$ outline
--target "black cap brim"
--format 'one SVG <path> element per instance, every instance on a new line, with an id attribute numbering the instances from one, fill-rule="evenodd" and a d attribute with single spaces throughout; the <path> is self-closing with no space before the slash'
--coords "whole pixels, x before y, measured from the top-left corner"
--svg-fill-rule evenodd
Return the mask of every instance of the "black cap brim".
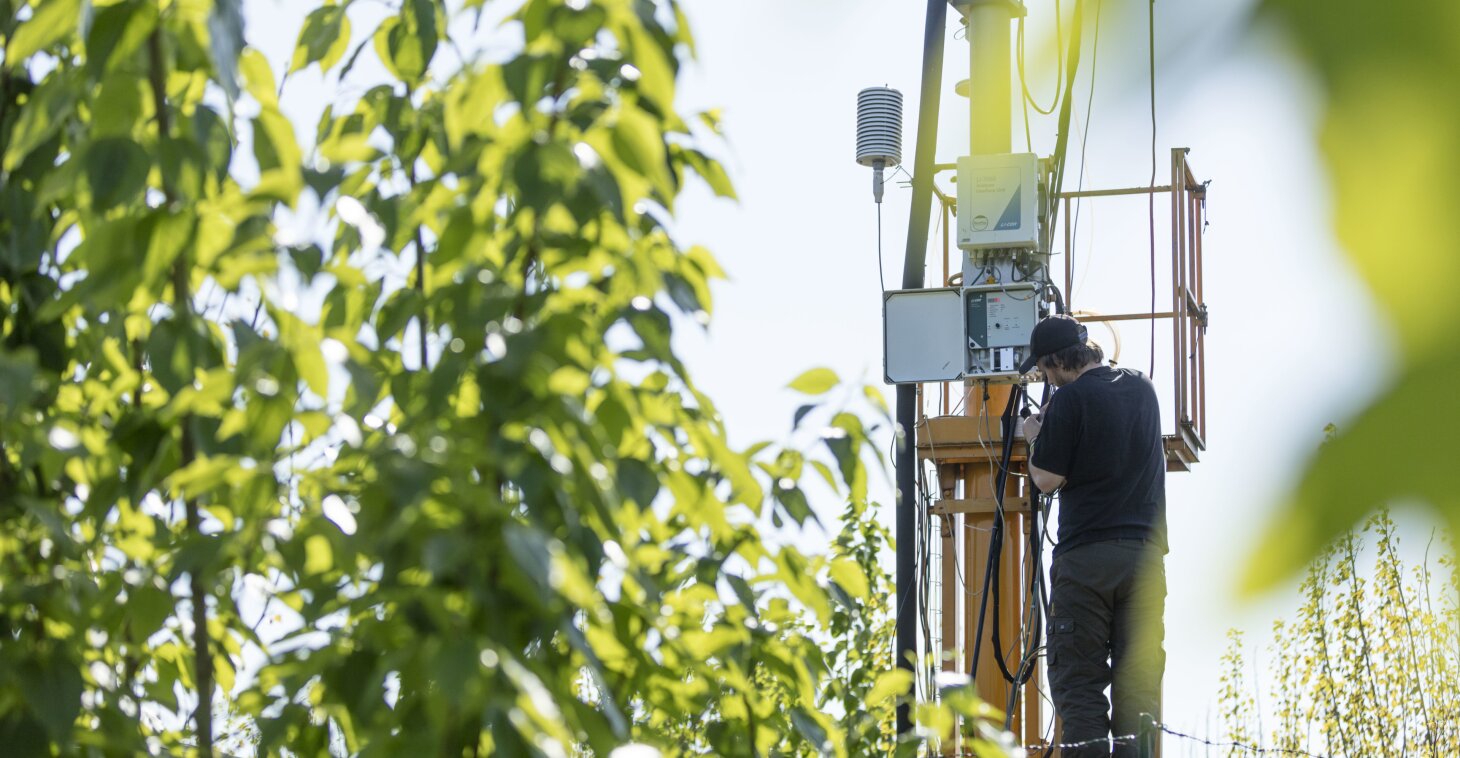
<path id="1" fill-rule="evenodd" d="M 1021 364 L 1018 371 L 1022 374 L 1027 374 L 1035 368 L 1040 357 L 1035 355 L 1029 355 Z"/>

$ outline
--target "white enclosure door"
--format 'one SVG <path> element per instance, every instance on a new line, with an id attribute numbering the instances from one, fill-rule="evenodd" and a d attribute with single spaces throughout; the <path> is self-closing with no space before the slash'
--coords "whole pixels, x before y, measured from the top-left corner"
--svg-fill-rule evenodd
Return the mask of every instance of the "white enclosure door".
<path id="1" fill-rule="evenodd" d="M 884 293 L 884 359 L 885 381 L 890 384 L 957 380 L 964 374 L 967 352 L 960 290 L 955 288 L 888 291 Z"/>

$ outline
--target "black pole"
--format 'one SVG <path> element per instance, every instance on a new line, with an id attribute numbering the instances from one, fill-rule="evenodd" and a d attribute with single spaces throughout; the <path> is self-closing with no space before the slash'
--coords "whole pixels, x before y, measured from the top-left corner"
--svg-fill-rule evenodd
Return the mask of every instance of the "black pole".
<path id="1" fill-rule="evenodd" d="M 902 285 L 906 289 L 923 287 L 931 207 L 946 21 L 947 0 L 928 0 L 910 219 Z M 897 422 L 902 434 L 896 457 L 896 479 L 898 492 L 895 523 L 897 547 L 895 576 L 897 600 L 895 657 L 899 666 L 915 674 L 917 620 L 921 613 L 915 587 L 917 547 L 915 536 L 917 510 L 915 457 L 916 389 L 911 383 L 897 386 Z M 897 708 L 897 733 L 902 736 L 912 729 L 909 703 L 903 702 Z"/>

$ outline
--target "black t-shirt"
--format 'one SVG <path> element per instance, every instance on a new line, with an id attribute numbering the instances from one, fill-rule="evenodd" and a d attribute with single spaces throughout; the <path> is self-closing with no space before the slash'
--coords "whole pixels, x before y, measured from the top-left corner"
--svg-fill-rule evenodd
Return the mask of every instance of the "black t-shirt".
<path id="1" fill-rule="evenodd" d="M 1032 465 L 1067 479 L 1062 491 L 1056 555 L 1077 545 L 1116 539 L 1148 539 L 1167 549 L 1164 479 L 1165 467 L 1158 398 L 1151 382 L 1137 371 L 1101 366 L 1088 371 L 1053 394 L 1033 450 Z"/>

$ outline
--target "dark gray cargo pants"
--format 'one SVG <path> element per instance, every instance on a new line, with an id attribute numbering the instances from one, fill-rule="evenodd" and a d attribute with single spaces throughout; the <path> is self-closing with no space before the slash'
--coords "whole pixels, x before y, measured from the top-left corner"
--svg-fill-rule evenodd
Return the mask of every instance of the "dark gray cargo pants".
<path id="1" fill-rule="evenodd" d="M 1162 552 L 1144 540 L 1114 540 L 1076 546 L 1054 558 L 1051 567 L 1050 615 L 1048 625 L 1048 665 L 1051 694 L 1063 726 L 1062 743 L 1069 744 L 1139 733 L 1142 713 L 1160 720 L 1161 682 L 1165 662 L 1163 616 L 1166 587 Z M 1112 755 L 1107 744 L 1099 742 L 1092 746 L 1062 751 L 1064 758 Z M 1137 756 L 1135 740 L 1115 744 L 1114 756 Z M 1112 688 L 1110 701 L 1104 694 L 1107 687 Z"/>

